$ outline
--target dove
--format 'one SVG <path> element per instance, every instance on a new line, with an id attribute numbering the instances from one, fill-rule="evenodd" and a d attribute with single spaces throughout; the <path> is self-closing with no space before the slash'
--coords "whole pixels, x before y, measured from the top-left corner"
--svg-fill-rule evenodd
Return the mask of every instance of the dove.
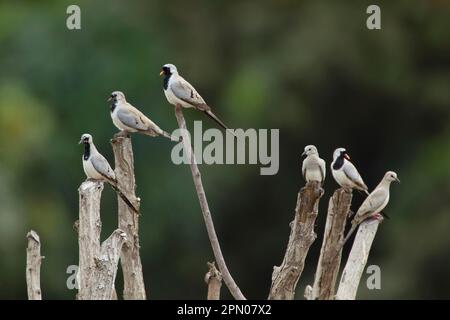
<path id="1" fill-rule="evenodd" d="M 344 240 L 343 244 L 349 239 L 351 235 L 356 229 L 358 225 L 369 218 L 383 219 L 381 217 L 383 209 L 387 206 L 390 196 L 390 186 L 393 181 L 400 182 L 398 178 L 396 173 L 392 171 L 387 171 L 379 184 L 369 195 L 364 201 L 356 213 L 352 221 L 352 226 L 350 230 Z"/>
<path id="2" fill-rule="evenodd" d="M 99 153 L 93 142 L 93 137 L 89 134 L 83 134 L 80 139 L 79 144 L 84 144 L 84 152 L 82 158 L 83 168 L 86 175 L 88 179 L 103 181 L 108 182 L 121 198 L 133 212 L 139 214 L 139 212 L 131 202 L 124 194 L 123 192 L 119 190 L 117 181 L 115 173 L 104 156 Z"/>
<path id="3" fill-rule="evenodd" d="M 326 165 L 324 160 L 320 158 L 317 148 L 313 145 L 309 145 L 304 148 L 303 156 L 307 155 L 303 161 L 302 168 L 302 172 L 304 179 L 308 182 L 315 181 L 319 182 L 323 184 L 326 174 Z"/>
<path id="4" fill-rule="evenodd" d="M 345 148 L 337 148 L 333 154 L 333 161 L 331 165 L 332 174 L 335 180 L 340 186 L 349 191 L 356 189 L 365 192 L 368 196 L 368 188 L 364 182 L 355 166 L 352 163 L 348 154 L 347 153 Z"/>
<path id="5" fill-rule="evenodd" d="M 127 102 L 126 98 L 123 92 L 119 91 L 113 91 L 108 100 L 111 104 L 111 117 L 114 124 L 118 129 L 125 133 L 130 132 L 138 132 L 150 136 L 163 136 L 174 141 L 178 141 L 180 140 L 172 136 L 167 132 L 163 130 L 136 108 Z"/>
<path id="6" fill-rule="evenodd" d="M 180 76 L 175 65 L 171 64 L 165 64 L 160 72 L 160 76 L 164 75 L 163 84 L 164 93 L 169 103 L 175 106 L 180 105 L 185 108 L 194 108 L 205 113 L 225 130 L 229 128 L 212 112 L 210 107 L 191 84 L 185 80 L 182 76 Z"/>

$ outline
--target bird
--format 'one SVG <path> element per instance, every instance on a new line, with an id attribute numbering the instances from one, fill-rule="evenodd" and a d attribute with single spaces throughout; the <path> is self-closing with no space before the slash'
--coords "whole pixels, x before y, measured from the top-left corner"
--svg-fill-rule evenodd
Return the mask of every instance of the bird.
<path id="1" fill-rule="evenodd" d="M 382 211 L 387 205 L 389 201 L 390 195 L 390 186 L 393 181 L 400 182 L 397 175 L 394 171 L 387 171 L 381 181 L 378 185 L 368 196 L 364 201 L 356 213 L 352 221 L 352 226 L 350 230 L 344 240 L 342 245 L 344 245 L 349 238 L 356 229 L 358 225 L 369 218 L 382 219 Z"/>
<path id="2" fill-rule="evenodd" d="M 210 106 L 205 101 L 193 86 L 181 76 L 179 74 L 176 66 L 172 64 L 164 64 L 159 75 L 164 76 L 163 81 L 163 89 L 166 97 L 169 103 L 175 106 L 179 105 L 185 108 L 194 108 L 205 113 L 219 125 L 226 130 L 229 129 L 211 110 Z"/>
<path id="3" fill-rule="evenodd" d="M 174 137 L 170 134 L 163 130 L 136 108 L 129 103 L 127 101 L 124 93 L 120 91 L 113 91 L 107 101 L 111 103 L 111 117 L 114 124 L 118 129 L 125 133 L 132 132 L 132 133 L 137 132 L 150 136 L 163 136 L 174 141 L 179 141 L 179 139 Z"/>
<path id="4" fill-rule="evenodd" d="M 306 156 L 303 161 L 302 168 L 302 172 L 304 179 L 308 182 L 315 181 L 319 182 L 323 184 L 325 179 L 326 173 L 326 165 L 324 160 L 320 158 L 317 148 L 313 145 L 307 145 L 304 149 L 302 156 Z"/>
<path id="5" fill-rule="evenodd" d="M 99 181 L 104 181 L 108 182 L 111 186 L 118 194 L 121 198 L 133 212 L 139 214 L 139 212 L 129 199 L 125 196 L 123 192 L 119 189 L 118 184 L 115 173 L 106 159 L 103 155 L 99 153 L 96 147 L 90 134 L 85 133 L 81 137 L 79 144 L 84 144 L 84 152 L 82 158 L 82 162 L 84 171 L 88 179 Z"/>
<path id="6" fill-rule="evenodd" d="M 352 189 L 356 189 L 365 193 L 369 196 L 368 188 L 358 171 L 351 161 L 349 156 L 345 148 L 337 148 L 333 154 L 333 161 L 331 164 L 331 168 L 332 174 L 335 180 L 340 186 L 350 192 Z"/>

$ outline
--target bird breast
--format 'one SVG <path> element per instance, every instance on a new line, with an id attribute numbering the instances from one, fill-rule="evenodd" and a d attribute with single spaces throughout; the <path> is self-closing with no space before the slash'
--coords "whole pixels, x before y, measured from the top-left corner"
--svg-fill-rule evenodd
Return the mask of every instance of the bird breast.
<path id="1" fill-rule="evenodd" d="M 103 176 L 99 174 L 92 164 L 89 157 L 88 161 L 83 159 L 83 168 L 85 173 L 88 178 L 98 180 L 103 180 Z"/>
<path id="2" fill-rule="evenodd" d="M 307 182 L 316 181 L 321 182 L 322 180 L 322 175 L 320 170 L 318 166 L 315 166 L 315 167 L 307 169 L 306 172 L 305 178 Z"/>
<path id="3" fill-rule="evenodd" d="M 348 178 L 345 174 L 342 168 L 338 170 L 332 169 L 332 174 L 337 183 L 342 187 L 353 187 L 353 185 L 352 181 L 348 179 Z"/>

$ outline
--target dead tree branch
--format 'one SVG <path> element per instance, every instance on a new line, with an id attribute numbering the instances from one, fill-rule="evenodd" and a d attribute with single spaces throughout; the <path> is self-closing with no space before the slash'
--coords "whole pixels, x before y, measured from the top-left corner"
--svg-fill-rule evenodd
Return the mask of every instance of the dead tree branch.
<path id="1" fill-rule="evenodd" d="M 141 260 L 139 250 L 140 250 L 139 239 L 139 216 L 129 209 L 120 197 L 118 197 L 119 224 L 119 228 L 125 231 L 127 239 L 122 248 L 121 260 L 124 282 L 123 298 L 127 300 L 146 300 L 146 295 Z M 140 206 L 140 199 L 136 197 L 135 191 L 136 187 L 134 171 L 134 159 L 132 147 L 131 138 L 117 134 L 111 141 L 115 158 L 115 172 L 118 182 L 118 187 L 130 200 L 138 210 Z"/>
<path id="2" fill-rule="evenodd" d="M 100 203 L 103 186 L 102 182 L 88 180 L 83 182 L 79 189 L 79 204 L 80 202 L 78 227 L 79 243 L 79 290 L 77 298 L 81 300 L 113 299 L 114 285 L 117 270 L 118 262 L 123 243 L 126 239 L 125 234 L 122 230 L 118 229 L 100 246 L 101 225 L 100 214 Z"/>
<path id="3" fill-rule="evenodd" d="M 371 247 L 377 231 L 380 221 L 373 219 L 364 222 L 360 225 L 345 267 L 342 274 L 336 297 L 337 300 L 355 300 L 361 277 L 367 262 Z"/>
<path id="4" fill-rule="evenodd" d="M 40 269 L 42 260 L 44 257 L 40 255 L 40 239 L 38 234 L 34 230 L 30 230 L 27 234 L 28 243 L 27 252 L 26 280 L 27 284 L 28 300 L 42 300 L 42 294 L 40 284 Z"/>
<path id="5" fill-rule="evenodd" d="M 245 298 L 229 271 L 226 264 L 221 250 L 220 245 L 214 226 L 206 196 L 202 183 L 201 175 L 196 162 L 195 155 L 192 149 L 186 125 L 181 106 L 177 105 L 175 108 L 175 112 L 183 140 L 184 148 L 184 152 L 188 155 L 188 159 L 190 159 L 190 166 L 194 183 L 199 200 L 203 216 L 215 258 L 224 281 L 234 298 L 240 300 L 244 300 Z"/>
<path id="6" fill-rule="evenodd" d="M 291 231 L 287 248 L 282 264 L 279 266 L 274 266 L 272 277 L 272 283 L 269 296 L 270 300 L 290 300 L 294 299 L 296 286 L 304 268 L 304 263 L 310 247 L 316 238 L 314 230 L 315 221 L 318 214 L 318 206 L 320 198 L 323 194 L 323 190 L 318 182 L 310 182 L 299 191 L 298 195 L 294 221 L 291 222 Z"/>
<path id="7" fill-rule="evenodd" d="M 341 243 L 344 238 L 344 234 L 346 223 L 350 210 L 352 198 L 352 193 L 346 191 L 342 188 L 335 191 L 329 202 L 328 211 L 323 240 L 318 264 L 315 275 L 314 284 L 311 292 L 312 296 L 305 295 L 307 299 L 314 299 L 325 300 L 334 299 L 335 293 L 335 286 L 340 267 L 342 248 Z"/>
<path id="8" fill-rule="evenodd" d="M 214 262 L 210 263 L 210 262 L 207 263 L 209 270 L 205 276 L 205 281 L 208 286 L 207 300 L 220 300 L 220 292 L 222 284 L 222 275 L 217 269 Z"/>

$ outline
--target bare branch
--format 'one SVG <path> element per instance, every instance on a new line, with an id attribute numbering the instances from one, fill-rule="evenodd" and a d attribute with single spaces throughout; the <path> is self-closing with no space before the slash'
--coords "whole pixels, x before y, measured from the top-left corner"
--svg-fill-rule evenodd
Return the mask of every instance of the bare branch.
<path id="1" fill-rule="evenodd" d="M 377 231 L 380 221 L 375 219 L 371 219 L 364 222 L 360 225 L 345 267 L 342 274 L 336 298 L 338 300 L 355 300 L 361 277 L 367 262 L 371 247 Z"/>
<path id="2" fill-rule="evenodd" d="M 207 300 L 220 300 L 220 292 L 222 284 L 222 275 L 217 269 L 214 262 L 210 263 L 210 262 L 207 263 L 209 270 L 205 276 L 205 281 L 208 286 L 208 289 Z"/>
<path id="3" fill-rule="evenodd" d="M 40 272 L 41 262 L 44 257 L 40 255 L 40 239 L 38 234 L 34 230 L 30 230 L 27 234 L 28 243 L 27 252 L 26 280 L 27 284 L 28 300 L 42 300 L 42 294 L 40 284 Z"/>
<path id="4" fill-rule="evenodd" d="M 208 234 L 215 258 L 224 281 L 234 298 L 240 300 L 244 300 L 245 298 L 238 286 L 235 282 L 230 273 L 225 262 L 214 226 L 206 196 L 202 183 L 201 175 L 196 162 L 194 153 L 192 149 L 186 126 L 185 120 L 183 115 L 181 106 L 177 105 L 175 108 L 175 112 L 178 123 L 181 130 L 182 138 L 183 138 L 184 150 L 189 156 L 190 160 L 190 166 L 194 183 L 196 189 Z"/>
<path id="5" fill-rule="evenodd" d="M 104 241 L 101 246 L 100 255 L 95 261 L 96 262 L 95 277 L 95 283 L 92 288 L 92 294 L 91 299 L 96 300 L 117 300 L 117 294 L 116 296 L 114 285 L 117 273 L 117 269 L 123 244 L 127 240 L 125 232 L 119 229 L 116 229 L 109 238 Z"/>
<path id="6" fill-rule="evenodd" d="M 127 240 L 122 248 L 121 263 L 123 273 L 124 285 L 123 297 L 127 300 L 146 300 L 146 295 L 141 260 L 139 250 L 140 250 L 139 239 L 139 216 L 132 211 L 123 201 L 119 196 L 118 198 L 119 218 L 119 228 L 125 231 L 127 236 Z M 118 182 L 119 189 L 124 193 L 138 210 L 140 206 L 140 199 L 135 196 L 135 188 L 134 161 L 131 138 L 117 133 L 111 141 L 115 158 L 115 172 Z"/>
<path id="7" fill-rule="evenodd" d="M 314 227 L 315 221 L 318 214 L 318 207 L 319 201 L 324 192 L 319 183 L 315 182 L 310 182 L 299 191 L 298 195 L 294 221 L 291 224 L 291 231 L 288 244 L 284 258 L 281 266 L 275 266 L 272 275 L 272 283 L 269 296 L 270 300 L 290 300 L 294 299 L 296 286 L 304 268 L 304 263 L 310 247 L 316 238 Z"/>
<path id="8" fill-rule="evenodd" d="M 104 186 L 102 182 L 87 180 L 80 185 L 79 192 L 79 221 L 78 225 L 79 245 L 79 287 L 78 299 L 83 300 L 87 300 L 91 299 L 91 285 L 93 281 L 96 266 L 95 263 L 95 258 L 99 256 L 100 252 L 100 234 L 101 230 L 100 211 L 100 205 L 101 195 Z"/>
<path id="9" fill-rule="evenodd" d="M 336 281 L 339 271 L 341 260 L 342 247 L 341 244 L 343 240 L 346 223 L 350 209 L 352 197 L 352 193 L 348 192 L 342 188 L 335 191 L 329 202 L 327 219 L 324 234 L 319 260 L 315 276 L 312 294 L 308 299 L 314 299 L 325 300 L 334 299 Z"/>
<path id="10" fill-rule="evenodd" d="M 86 180 L 79 188 L 80 208 L 78 224 L 79 248 L 79 290 L 77 298 L 83 300 L 112 299 L 114 291 L 114 284 L 117 272 L 118 262 L 123 243 L 126 239 L 125 234 L 122 230 L 118 229 L 100 246 L 101 225 L 100 214 L 100 203 L 103 186 L 102 182 Z"/>

